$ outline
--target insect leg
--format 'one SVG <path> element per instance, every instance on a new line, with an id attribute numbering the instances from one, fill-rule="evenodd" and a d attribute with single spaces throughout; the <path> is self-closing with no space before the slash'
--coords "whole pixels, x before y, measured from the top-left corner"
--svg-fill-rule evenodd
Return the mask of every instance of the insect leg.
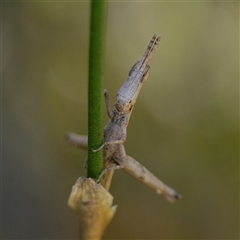
<path id="1" fill-rule="evenodd" d="M 104 95 L 105 103 L 107 111 L 107 113 L 110 119 L 111 118 L 112 120 L 113 116 L 113 113 L 111 109 L 109 99 L 109 95 L 107 89 L 104 89 Z"/>

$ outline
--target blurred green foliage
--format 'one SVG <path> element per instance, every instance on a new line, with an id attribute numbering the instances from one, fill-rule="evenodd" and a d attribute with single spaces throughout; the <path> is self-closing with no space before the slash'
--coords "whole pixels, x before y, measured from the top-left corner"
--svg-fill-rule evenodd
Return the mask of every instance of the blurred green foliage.
<path id="1" fill-rule="evenodd" d="M 130 121 L 126 146 L 127 153 L 143 164 L 162 180 L 180 192 L 184 200 L 173 205 L 166 202 L 151 190 L 121 171 L 115 173 L 111 191 L 119 208 L 105 235 L 107 239 L 239 239 L 239 95 L 239 2 L 210 2 L 109 2 L 104 87 L 108 89 L 112 103 L 119 88 L 126 78 L 132 64 L 141 57 L 153 33 L 161 35 L 162 39 L 151 64 L 151 73 L 141 92 Z M 77 220 L 66 204 L 72 186 L 80 175 L 87 175 L 82 166 L 87 155 L 84 151 L 70 148 L 65 144 L 63 137 L 66 131 L 74 131 L 81 134 L 87 134 L 87 88 L 90 2 L 29 2 L 2 2 L 2 207 L 2 223 L 3 239 L 73 239 L 78 237 Z M 104 113 L 106 122 L 108 116 Z"/>

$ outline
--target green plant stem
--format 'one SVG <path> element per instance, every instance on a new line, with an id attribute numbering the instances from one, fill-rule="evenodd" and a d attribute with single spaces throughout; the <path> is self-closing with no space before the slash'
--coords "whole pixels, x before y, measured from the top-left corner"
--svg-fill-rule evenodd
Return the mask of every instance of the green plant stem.
<path id="1" fill-rule="evenodd" d="M 103 79 L 104 57 L 105 22 L 106 14 L 106 9 L 107 1 L 101 1 L 91 0 L 91 15 L 90 38 L 89 63 L 89 74 L 88 97 L 88 171 L 87 176 L 92 178 L 97 179 L 102 169 L 103 165 L 103 154 L 102 150 L 94 153 L 91 149 L 96 149 L 102 144 L 104 139 L 103 132 L 103 89 L 102 85 Z"/>

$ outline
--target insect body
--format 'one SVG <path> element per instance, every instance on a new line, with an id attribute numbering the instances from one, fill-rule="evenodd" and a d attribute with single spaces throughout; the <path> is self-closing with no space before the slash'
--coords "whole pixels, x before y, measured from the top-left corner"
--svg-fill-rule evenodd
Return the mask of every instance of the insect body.
<path id="1" fill-rule="evenodd" d="M 148 64 L 150 61 L 160 41 L 160 37 L 154 35 L 151 40 L 148 46 L 142 59 L 134 64 L 129 73 L 129 76 L 120 89 L 117 94 L 116 101 L 113 110 L 111 110 L 109 102 L 109 96 L 107 90 L 104 91 L 104 97 L 108 115 L 111 118 L 104 130 L 104 143 L 97 149 L 92 151 L 98 151 L 104 147 L 104 157 L 105 167 L 102 174 L 107 170 L 113 170 L 123 168 L 126 158 L 126 154 L 124 148 L 122 144 L 126 141 L 127 133 L 127 126 L 135 103 L 140 92 L 142 86 L 148 77 L 150 68 Z M 116 163 L 109 167 L 110 163 Z"/>

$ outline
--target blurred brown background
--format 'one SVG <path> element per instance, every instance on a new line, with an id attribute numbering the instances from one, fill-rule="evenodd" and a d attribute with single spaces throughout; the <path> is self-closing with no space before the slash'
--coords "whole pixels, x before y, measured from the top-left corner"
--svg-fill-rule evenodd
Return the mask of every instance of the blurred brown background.
<path id="1" fill-rule="evenodd" d="M 153 191 L 134 179 L 123 171 L 116 171 L 111 188 L 115 204 L 119 205 L 116 214 L 104 235 L 104 239 L 238 239 L 239 221 L 239 141 L 238 137 L 239 45 L 239 3 L 219 2 L 109 2 L 107 26 L 104 87 L 109 89 L 112 105 L 117 91 L 126 78 L 129 70 L 135 61 L 141 58 L 150 39 L 154 32 L 163 37 L 151 63 L 151 73 L 141 92 L 130 121 L 126 146 L 127 153 L 143 164 L 163 181 L 180 192 L 184 199 L 174 204 L 168 203 Z M 78 235 L 77 217 L 66 205 L 71 188 L 79 176 L 86 175 L 86 171 L 82 166 L 86 156 L 86 152 L 68 147 L 63 140 L 64 132 L 71 131 L 82 134 L 87 134 L 87 95 L 89 20 L 90 2 L 56 2 L 2 2 L 2 220 L 3 239 L 76 239 Z M 105 112 L 105 122 L 109 121 Z"/>

